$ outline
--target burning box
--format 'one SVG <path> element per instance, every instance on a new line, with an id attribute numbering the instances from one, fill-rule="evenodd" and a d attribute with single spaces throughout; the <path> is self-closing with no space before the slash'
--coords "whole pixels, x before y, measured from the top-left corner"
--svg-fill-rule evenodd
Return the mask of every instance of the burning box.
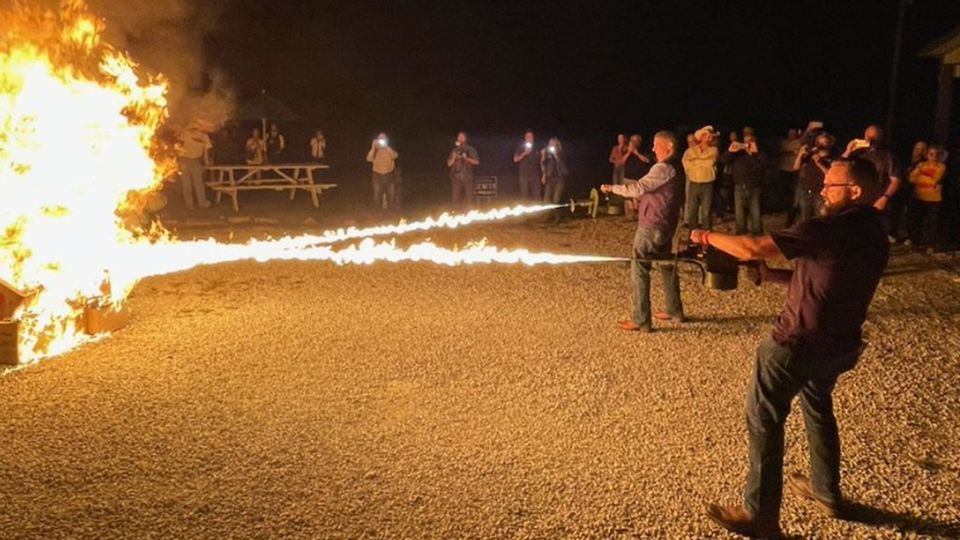
<path id="1" fill-rule="evenodd" d="M 11 320 L 0 320 L 0 365 L 15 365 L 19 364 L 18 336 L 19 336 L 19 321 Z"/>
<path id="2" fill-rule="evenodd" d="M 22 362 L 18 344 L 21 327 L 21 321 L 13 317 L 29 296 L 10 284 L 0 280 L 0 365 L 18 365 Z M 124 307 L 109 302 L 103 297 L 90 300 L 84 305 L 80 316 L 75 321 L 77 330 L 92 335 L 114 331 L 123 327 L 129 322 L 129 311 Z M 104 290 L 105 294 L 109 294 L 109 285 Z"/>
<path id="3" fill-rule="evenodd" d="M 24 293 L 6 281 L 0 280 L 0 319 L 6 320 L 12 318 L 14 314 L 27 297 L 28 295 Z"/>
<path id="4" fill-rule="evenodd" d="M 125 326 L 129 321 L 129 310 L 125 307 L 112 304 L 100 304 L 94 303 L 85 307 L 83 313 L 76 321 L 76 328 L 89 335 L 93 335 L 115 331 Z M 21 355 L 18 345 L 20 328 L 21 324 L 19 320 L 11 319 L 0 319 L 0 365 L 15 366 L 21 364 Z"/>
<path id="5" fill-rule="evenodd" d="M 27 297 L 24 293 L 5 281 L 0 280 L 0 365 L 19 365 L 19 355 L 18 342 L 20 322 L 12 318 Z"/>
<path id="6" fill-rule="evenodd" d="M 101 333 L 112 332 L 125 326 L 129 321 L 129 310 L 124 306 L 118 306 L 114 304 L 103 304 L 95 303 L 86 307 L 84 313 L 85 333 L 92 335 Z"/>

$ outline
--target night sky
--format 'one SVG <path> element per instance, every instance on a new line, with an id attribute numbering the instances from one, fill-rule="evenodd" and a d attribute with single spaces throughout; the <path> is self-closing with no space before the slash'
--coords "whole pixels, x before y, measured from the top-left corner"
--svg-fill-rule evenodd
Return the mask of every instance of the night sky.
<path id="1" fill-rule="evenodd" d="M 334 161 L 360 160 L 370 138 L 381 128 L 390 132 L 410 166 L 428 168 L 448 139 L 459 129 L 467 129 L 479 139 L 500 137 L 514 142 L 525 127 L 533 127 L 543 137 L 555 134 L 579 144 L 581 160 L 604 159 L 614 133 L 637 131 L 647 136 L 658 129 L 711 124 L 733 128 L 752 124 L 768 137 L 813 119 L 823 120 L 844 141 L 870 122 L 884 123 L 897 11 L 897 1 L 743 2 L 406 2 L 286 2 L 278 0 L 230 0 L 220 15 L 218 27 L 205 41 L 207 64 L 224 72 L 241 97 L 265 89 L 326 131 Z M 937 61 L 917 59 L 917 50 L 960 24 L 960 0 L 914 0 L 907 14 L 894 142 L 902 146 L 931 130 L 936 87 Z M 496 160 L 486 160 L 487 169 L 506 166 Z"/>

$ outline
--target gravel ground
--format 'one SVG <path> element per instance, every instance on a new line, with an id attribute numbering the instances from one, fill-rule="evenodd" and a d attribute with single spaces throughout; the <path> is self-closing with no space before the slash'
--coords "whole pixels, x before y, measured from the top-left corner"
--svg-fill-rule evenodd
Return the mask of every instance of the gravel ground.
<path id="1" fill-rule="evenodd" d="M 613 324 L 629 312 L 628 270 L 619 264 L 548 267 L 484 266 L 453 268 L 416 264 L 339 267 L 324 263 L 268 263 L 238 262 L 143 281 L 133 293 L 131 325 L 110 338 L 0 378 L 3 412 L 0 416 L 0 538 L 729 538 L 701 515 L 705 503 L 739 501 L 745 467 L 744 393 L 756 346 L 783 302 L 783 289 L 745 285 L 733 293 L 703 290 L 692 270 L 683 273 L 683 298 L 692 323 L 663 325 L 652 335 L 623 334 Z M 877 294 L 867 326 L 869 347 L 857 369 L 840 380 L 835 399 L 844 442 L 844 491 L 863 506 L 863 523 L 829 520 L 789 493 L 784 496 L 784 532 L 803 538 L 954 537 L 960 530 L 960 284 L 949 260 L 900 253 Z M 446 245 L 486 236 L 499 245 L 588 254 L 624 255 L 634 226 L 620 218 L 572 221 L 557 227 L 515 222 L 432 235 Z M 798 413 L 789 419 L 787 469 L 806 470 L 806 443 Z"/>

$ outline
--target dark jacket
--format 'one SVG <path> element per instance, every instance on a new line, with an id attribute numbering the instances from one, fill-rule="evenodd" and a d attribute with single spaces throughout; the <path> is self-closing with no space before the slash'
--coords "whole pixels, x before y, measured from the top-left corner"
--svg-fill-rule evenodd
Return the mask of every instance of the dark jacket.
<path id="1" fill-rule="evenodd" d="M 762 182 L 767 159 L 764 153 L 751 154 L 743 150 L 733 152 L 725 151 L 720 160 L 729 165 L 732 177 L 735 185 L 749 187 L 760 187 Z"/>

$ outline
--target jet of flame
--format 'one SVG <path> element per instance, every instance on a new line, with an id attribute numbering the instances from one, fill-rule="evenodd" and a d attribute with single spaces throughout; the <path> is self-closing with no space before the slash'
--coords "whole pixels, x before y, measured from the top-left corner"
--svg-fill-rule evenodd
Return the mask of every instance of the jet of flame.
<path id="1" fill-rule="evenodd" d="M 561 205 L 519 205 L 512 207 L 492 209 L 486 211 L 472 210 L 464 214 L 443 213 L 436 218 L 430 217 L 423 220 L 408 223 L 403 221 L 396 224 L 359 228 L 353 227 L 326 231 L 318 235 L 302 235 L 296 244 L 304 247 L 314 245 L 331 244 L 353 239 L 392 235 L 397 236 L 413 232 L 420 232 L 438 228 L 455 229 L 465 225 L 494 221 L 534 214 L 557 208 Z"/>
<path id="2" fill-rule="evenodd" d="M 133 61 L 100 39 L 104 23 L 88 13 L 82 0 L 65 0 L 57 13 L 16 3 L 13 9 L 0 12 L 0 279 L 30 296 L 13 317 L 20 322 L 18 342 L 21 363 L 64 352 L 89 339 L 76 324 L 87 301 L 106 297 L 118 305 L 141 278 L 185 270 L 199 265 L 241 260 L 312 260 L 343 264 L 370 264 L 377 261 L 425 261 L 448 265 L 491 263 L 535 265 L 609 261 L 613 258 L 498 249 L 483 242 L 469 244 L 461 249 L 447 249 L 427 241 L 399 248 L 395 241 L 375 242 L 372 237 L 448 228 L 551 210 L 555 205 L 520 206 L 458 215 L 445 214 L 421 221 L 366 228 L 337 229 L 319 234 L 237 244 L 222 244 L 213 240 L 181 242 L 164 233 L 152 234 L 126 229 L 121 216 L 146 195 L 160 188 L 172 169 L 155 134 L 167 117 L 164 81 L 159 77 L 143 79 Z M 335 249 L 331 244 L 360 239 L 359 243 Z"/>

